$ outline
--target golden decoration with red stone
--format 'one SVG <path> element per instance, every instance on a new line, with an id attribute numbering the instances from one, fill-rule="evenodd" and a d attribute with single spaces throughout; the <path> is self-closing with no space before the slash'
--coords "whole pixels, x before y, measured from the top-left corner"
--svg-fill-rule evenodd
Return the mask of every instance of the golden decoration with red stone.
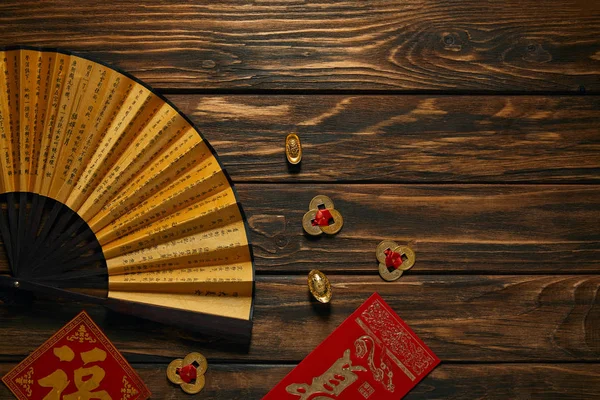
<path id="1" fill-rule="evenodd" d="M 180 386 L 185 393 L 192 394 L 198 393 L 205 387 L 205 377 L 204 375 L 208 367 L 207 359 L 202 354 L 197 352 L 189 353 L 184 359 L 177 359 L 172 361 L 167 368 L 167 378 L 173 383 Z"/>
<path id="2" fill-rule="evenodd" d="M 408 270 L 413 267 L 416 257 L 414 250 L 408 246 L 398 244 L 390 240 L 384 240 L 377 246 L 376 253 L 377 260 L 379 261 L 379 272 L 382 278 L 387 281 L 394 281 L 398 279 L 402 276 L 403 272 Z"/>
<path id="3" fill-rule="evenodd" d="M 303 215 L 303 228 L 309 235 L 316 236 L 320 235 L 324 233 L 331 235 L 338 233 L 343 227 L 344 220 L 340 212 L 334 208 L 334 203 L 329 197 L 322 195 L 316 195 L 311 201 L 309 205 L 309 211 Z"/>

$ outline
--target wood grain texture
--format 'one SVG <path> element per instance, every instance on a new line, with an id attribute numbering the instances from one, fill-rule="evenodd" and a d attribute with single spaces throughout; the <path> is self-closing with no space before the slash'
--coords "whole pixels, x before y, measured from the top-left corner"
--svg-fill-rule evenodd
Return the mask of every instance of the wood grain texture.
<path id="1" fill-rule="evenodd" d="M 306 273 L 317 266 L 329 273 L 357 273 L 378 275 L 374 249 L 381 240 L 388 239 L 410 244 L 417 253 L 417 262 L 408 275 L 458 273 L 466 274 L 600 273 L 600 187 L 584 185 L 387 185 L 298 184 L 290 185 L 267 184 L 237 184 L 238 196 L 247 215 L 258 274 Z M 318 194 L 325 194 L 333 199 L 345 222 L 342 231 L 333 237 L 310 237 L 303 232 L 301 221 L 311 199 Z M 0 250 L 0 271 L 9 272 L 3 246 Z"/>
<path id="2" fill-rule="evenodd" d="M 461 185 L 327 185 L 323 184 L 269 185 L 238 185 L 239 196 L 248 217 L 258 273 L 307 272 L 317 266 L 327 272 L 345 273 L 350 271 L 376 275 L 375 249 L 380 240 L 389 239 L 411 244 L 417 254 L 417 261 L 409 274 L 434 273 L 550 273 L 600 272 L 600 191 L 597 186 Z M 311 198 L 318 194 L 324 194 L 331 197 L 344 218 L 343 230 L 333 237 L 311 237 L 303 233 L 301 221 Z"/>
<path id="3" fill-rule="evenodd" d="M 600 9 L 594 1 L 518 0 L 482 3 L 475 0 L 407 0 L 358 2 L 346 1 L 319 1 L 307 3 L 287 0 L 233 4 L 167 0 L 156 2 L 132 0 L 113 2 L 108 8 L 105 1 L 12 1 L 0 3 L 0 45 L 17 44 L 56 46 L 79 51 L 120 67 L 159 88 L 308 89 L 360 89 L 526 91 L 598 91 L 600 87 L 600 39 L 594 29 L 600 22 Z"/>
<path id="4" fill-rule="evenodd" d="M 259 399 L 324 339 L 371 294 L 377 290 L 443 361 L 406 399 L 600 399 L 600 137 L 600 97 L 570 94 L 600 93 L 600 6 L 592 0 L 508 0 L 483 3 L 475 0 L 376 0 L 368 2 L 271 0 L 236 3 L 177 0 L 104 2 L 8 0 L 0 2 L 0 46 L 20 44 L 72 49 L 125 70 L 162 91 L 194 121 L 219 154 L 234 182 L 248 217 L 257 270 L 253 339 L 245 346 L 128 316 L 99 307 L 50 299 L 9 305 L 0 302 L 0 376 L 11 368 L 84 308 L 139 371 L 156 398 L 177 399 L 185 396 L 165 380 L 165 368 L 171 360 L 197 350 L 207 355 L 211 366 L 202 399 Z M 299 223 L 313 195 L 328 194 L 346 219 L 344 229 L 334 237 L 307 237 Z M 374 248 L 383 238 L 410 244 L 417 252 L 417 265 L 397 282 L 386 283 L 377 275 Z M 315 267 L 327 272 L 333 284 L 333 303 L 324 307 L 311 301 L 306 288 L 306 273 Z M 303 140 L 304 156 L 301 170 L 289 170 L 285 162 L 284 137 L 294 131 Z M 9 271 L 0 245 L 0 275 Z M 0 399 L 11 396 L 0 384 Z"/>
<path id="5" fill-rule="evenodd" d="M 600 121 L 598 117 L 600 97 L 504 96 L 265 96 L 212 96 L 176 95 L 168 96 L 186 115 L 190 116 L 215 148 L 235 182 L 255 181 L 264 182 L 331 181 L 421 182 L 600 182 Z M 300 171 L 290 171 L 285 160 L 284 148 L 285 136 L 291 132 L 299 133 L 304 153 Z"/>
<path id="6" fill-rule="evenodd" d="M 505 364 L 493 365 L 467 364 L 463 365 L 441 364 L 404 398 L 408 400 L 429 399 L 471 399 L 475 398 L 496 399 L 557 399 L 590 400 L 598 397 L 597 388 L 600 384 L 599 364 Z M 292 369 L 293 365 L 219 364 L 210 364 L 206 377 L 206 385 L 200 395 L 202 399 L 213 400 L 243 400 L 260 399 Z M 168 382 L 165 375 L 167 363 L 162 364 L 132 364 L 151 391 L 154 399 L 177 399 L 184 398 L 181 390 Z M 7 373 L 15 363 L 0 363 L 0 375 Z M 11 398 L 8 389 L 0 384 L 0 398 Z"/>
<path id="7" fill-rule="evenodd" d="M 253 334 L 250 346 L 234 346 L 229 343 L 132 317 L 110 312 L 100 307 L 72 303 L 36 302 L 31 306 L 0 306 L 1 328 L 0 356 L 23 356 L 42 343 L 84 307 L 121 352 L 128 352 L 131 361 L 159 362 L 194 351 L 200 351 L 213 362 L 253 361 L 298 363 L 374 292 L 378 292 L 405 321 L 443 361 L 477 362 L 565 362 L 600 362 L 600 338 L 598 328 L 600 321 L 600 275 L 575 276 L 407 276 L 393 283 L 386 283 L 378 277 L 330 275 L 333 288 L 333 301 L 324 307 L 311 301 L 304 276 L 258 276 Z"/>

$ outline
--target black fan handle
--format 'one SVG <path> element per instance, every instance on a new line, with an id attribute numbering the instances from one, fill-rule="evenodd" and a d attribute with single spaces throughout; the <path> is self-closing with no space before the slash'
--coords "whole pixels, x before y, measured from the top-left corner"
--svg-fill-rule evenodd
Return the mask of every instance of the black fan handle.
<path id="1" fill-rule="evenodd" d="M 16 282 L 12 277 L 4 275 L 0 275 L 0 300 L 6 304 L 13 305 L 20 305 L 31 304 L 33 297 L 30 292 L 20 291 Z"/>
<path id="2" fill-rule="evenodd" d="M 227 332 L 227 340 L 248 344 L 251 336 L 252 326 L 251 321 L 192 312 L 185 310 L 173 309 L 146 304 L 108 298 L 97 297 L 61 289 L 0 274 L 0 296 L 7 292 L 22 296 L 28 292 L 40 293 L 47 297 L 62 298 L 102 305 L 119 312 L 144 318 L 194 331 L 200 330 L 204 333 L 215 337 L 220 336 L 223 332 Z"/>
<path id="3" fill-rule="evenodd" d="M 71 299 L 77 301 L 81 301 L 98 304 L 104 304 L 107 299 L 65 290 L 33 282 L 5 275 L 0 275 L 0 297 L 6 296 L 9 300 L 18 296 L 23 296 L 23 292 L 37 293 L 56 298 L 58 297 Z"/>

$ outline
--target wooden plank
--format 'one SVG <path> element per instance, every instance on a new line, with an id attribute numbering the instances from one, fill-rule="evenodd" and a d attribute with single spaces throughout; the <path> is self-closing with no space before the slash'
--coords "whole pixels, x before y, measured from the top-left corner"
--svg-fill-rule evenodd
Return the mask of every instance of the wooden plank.
<path id="1" fill-rule="evenodd" d="M 258 273 L 306 273 L 317 266 L 328 272 L 378 274 L 374 251 L 380 240 L 389 239 L 411 244 L 417 254 L 417 263 L 408 274 L 453 273 L 482 274 L 599 273 L 600 269 L 600 187 L 583 185 L 375 185 L 307 184 L 286 185 L 270 184 L 237 184 L 239 198 L 247 214 Z M 301 222 L 311 198 L 319 193 L 331 196 L 344 218 L 344 228 L 334 237 L 310 237 L 303 233 Z M 7 260 L 1 249 L 0 254 L 0 268 L 8 272 Z"/>
<path id="2" fill-rule="evenodd" d="M 600 87 L 600 40 L 594 27 L 600 26 L 600 11 L 594 1 L 514 0 L 482 4 L 476 0 L 448 0 L 432 2 L 423 0 L 372 1 L 368 3 L 324 0 L 307 3 L 282 0 L 251 4 L 218 2 L 204 4 L 167 0 L 141 4 L 136 0 L 113 2 L 108 7 L 104 1 L 12 1 L 0 3 L 0 45 L 15 44 L 54 46 L 80 51 L 115 65 L 160 88 L 257 89 L 360 89 L 524 91 L 548 90 L 597 92 Z"/>
<path id="3" fill-rule="evenodd" d="M 405 399 L 475 398 L 496 399 L 541 399 L 545 398 L 590 400 L 598 395 L 597 388 L 600 384 L 599 364 L 504 364 L 490 365 L 468 364 L 464 365 L 442 364 L 420 383 Z M 210 364 L 206 377 L 206 385 L 201 394 L 202 399 L 225 400 L 243 400 L 260 399 L 292 369 L 293 365 L 217 364 Z M 166 364 L 132 364 L 151 391 L 154 398 L 161 399 L 181 398 L 183 394 L 179 388 L 169 383 L 165 377 Z M 5 374 L 13 367 L 14 363 L 0 363 L 0 374 Z M 0 385 L 0 398 L 11 398 L 10 393 L 4 385 Z"/>
<path id="4" fill-rule="evenodd" d="M 502 96 L 223 96 L 173 95 L 169 97 L 186 115 L 190 116 L 215 148 L 235 182 L 258 181 L 296 182 L 300 181 L 453 182 L 600 182 L 599 97 Z M 284 149 L 285 136 L 291 132 L 298 133 L 302 141 L 304 154 L 300 171 L 290 171 L 285 160 Z"/>
<path id="5" fill-rule="evenodd" d="M 106 311 L 102 308 L 74 303 L 62 304 L 55 301 L 34 303 L 33 307 L 0 306 L 0 356 L 20 356 L 30 353 L 84 307 L 120 350 L 127 353 L 133 361 L 153 362 L 184 355 L 192 351 L 200 351 L 214 362 L 251 361 L 297 363 L 318 345 L 347 317 L 374 292 L 378 292 L 444 362 L 565 362 L 600 362 L 600 342 L 597 328 L 600 323 L 600 275 L 561 276 L 406 276 L 393 283 L 385 283 L 378 277 L 330 275 L 333 288 L 333 299 L 328 307 L 311 302 L 304 276 L 258 276 L 252 339 L 248 346 L 235 346 L 221 338 L 216 340 L 137 318 Z"/>
<path id="6" fill-rule="evenodd" d="M 410 244 L 417 252 L 417 262 L 409 274 L 458 272 L 463 273 L 568 273 L 600 271 L 600 237 L 597 228 L 600 224 L 600 190 L 597 186 L 461 185 L 285 185 L 246 185 L 238 185 L 239 196 L 248 217 L 257 269 L 261 272 L 299 272 L 306 273 L 317 266 L 327 272 L 346 273 L 350 271 L 377 275 L 376 246 L 381 240 L 388 239 Z M 324 194 L 331 197 L 344 218 L 344 228 L 334 237 L 311 237 L 303 233 L 301 221 L 311 198 L 318 194 Z"/>

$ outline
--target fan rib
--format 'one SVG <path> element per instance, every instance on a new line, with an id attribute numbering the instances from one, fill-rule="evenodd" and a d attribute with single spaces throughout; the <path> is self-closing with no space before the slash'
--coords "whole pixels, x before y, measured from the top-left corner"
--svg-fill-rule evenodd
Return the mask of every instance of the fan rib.
<path id="1" fill-rule="evenodd" d="M 218 321 L 215 330 L 237 329 L 236 334 L 250 331 L 254 294 L 254 267 L 246 220 L 230 180 L 211 147 L 188 119 L 165 99 L 137 80 L 105 65 L 70 53 L 33 48 L 0 49 L 0 93 L 7 94 L 0 99 L 0 236 L 7 252 L 11 275 L 21 283 L 20 289 L 97 303 L 157 320 L 203 330 L 205 326 L 190 326 L 193 322 Z M 1 276 L 3 288 L 16 283 Z"/>

